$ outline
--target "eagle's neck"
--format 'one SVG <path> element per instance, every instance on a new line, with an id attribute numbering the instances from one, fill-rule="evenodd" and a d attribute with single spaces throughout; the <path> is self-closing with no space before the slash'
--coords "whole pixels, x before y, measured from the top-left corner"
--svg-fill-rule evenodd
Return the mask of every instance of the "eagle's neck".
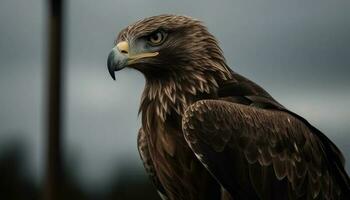
<path id="1" fill-rule="evenodd" d="M 197 100 L 208 98 L 212 98 L 217 95 L 217 90 L 221 80 L 229 78 L 228 75 L 216 76 L 219 74 L 213 72 L 207 73 L 200 71 L 196 72 L 192 71 L 183 75 L 178 75 L 170 76 L 165 79 L 146 79 L 146 84 L 143 92 L 139 111 L 143 117 L 152 118 L 158 118 L 161 122 L 165 122 L 170 115 L 178 115 L 181 117 L 187 107 Z"/>

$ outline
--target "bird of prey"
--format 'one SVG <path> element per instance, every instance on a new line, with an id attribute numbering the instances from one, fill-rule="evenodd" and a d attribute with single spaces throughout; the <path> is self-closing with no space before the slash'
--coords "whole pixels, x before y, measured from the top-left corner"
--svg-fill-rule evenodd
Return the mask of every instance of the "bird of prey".
<path id="1" fill-rule="evenodd" d="M 226 63 L 223 53 L 214 37 L 200 21 L 187 16 L 169 15 L 160 15 L 143 19 L 123 29 L 116 38 L 114 47 L 108 57 L 107 66 L 111 75 L 115 80 L 115 72 L 126 67 L 138 70 L 144 75 L 146 81 L 139 109 L 142 122 L 138 137 L 138 149 L 145 168 L 163 200 L 251 200 L 259 199 L 266 200 L 305 199 L 350 199 L 350 180 L 344 168 L 344 158 L 337 146 L 321 132 L 300 116 L 289 110 L 275 100 L 263 89 L 255 83 L 231 70 Z"/>

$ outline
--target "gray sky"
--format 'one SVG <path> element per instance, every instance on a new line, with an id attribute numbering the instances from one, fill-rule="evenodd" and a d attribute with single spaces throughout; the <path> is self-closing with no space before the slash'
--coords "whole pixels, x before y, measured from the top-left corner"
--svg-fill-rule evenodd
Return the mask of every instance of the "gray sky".
<path id="1" fill-rule="evenodd" d="M 69 161 L 73 162 L 78 176 L 86 186 L 103 185 L 109 181 L 110 175 L 121 167 L 129 164 L 138 168 L 142 168 L 136 149 L 136 134 L 140 125 L 137 112 L 140 97 L 144 84 L 143 76 L 135 71 L 127 70 L 117 73 L 117 81 L 113 82 L 108 73 L 106 66 L 106 58 L 113 44 L 114 39 L 119 30 L 141 18 L 166 13 L 189 15 L 202 20 L 219 41 L 229 64 L 234 70 L 244 75 L 261 85 L 285 106 L 302 115 L 324 132 L 340 147 L 348 160 L 350 160 L 350 135 L 349 131 L 350 107 L 350 49 L 349 45 L 350 25 L 350 1 L 346 0 L 267 0 L 263 1 L 257 0 L 188 1 L 140 0 L 119 1 L 115 0 L 73 0 L 67 4 L 65 60 L 65 126 L 64 131 L 65 151 Z M 13 140 L 19 139 L 26 141 L 28 169 L 39 181 L 43 172 L 44 138 L 43 125 L 44 116 L 45 60 L 46 8 L 43 0 L 2 0 L 0 4 L 0 63 L 0 92 L 0 144 L 6 144 Z"/>

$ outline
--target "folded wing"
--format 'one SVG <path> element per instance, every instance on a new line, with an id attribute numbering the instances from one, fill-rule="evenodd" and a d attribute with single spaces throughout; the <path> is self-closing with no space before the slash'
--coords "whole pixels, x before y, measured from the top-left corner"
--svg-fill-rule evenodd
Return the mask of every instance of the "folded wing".
<path id="1" fill-rule="evenodd" d="M 221 100 L 202 100 L 195 103 L 188 108 L 183 117 L 182 126 L 186 141 L 197 157 L 221 184 L 227 190 L 237 199 L 344 199 L 341 188 L 332 173 L 330 162 L 327 161 L 327 156 L 321 141 L 304 122 L 291 114 L 283 111 L 264 109 Z"/>

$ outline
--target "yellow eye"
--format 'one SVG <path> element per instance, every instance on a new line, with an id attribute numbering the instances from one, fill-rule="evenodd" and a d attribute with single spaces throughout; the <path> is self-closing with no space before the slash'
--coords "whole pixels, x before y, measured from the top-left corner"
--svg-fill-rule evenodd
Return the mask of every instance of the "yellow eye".
<path id="1" fill-rule="evenodd" d="M 148 39 L 151 45 L 159 45 L 163 42 L 165 38 L 165 34 L 163 32 L 159 31 L 157 32 L 156 32 L 150 35 Z"/>

